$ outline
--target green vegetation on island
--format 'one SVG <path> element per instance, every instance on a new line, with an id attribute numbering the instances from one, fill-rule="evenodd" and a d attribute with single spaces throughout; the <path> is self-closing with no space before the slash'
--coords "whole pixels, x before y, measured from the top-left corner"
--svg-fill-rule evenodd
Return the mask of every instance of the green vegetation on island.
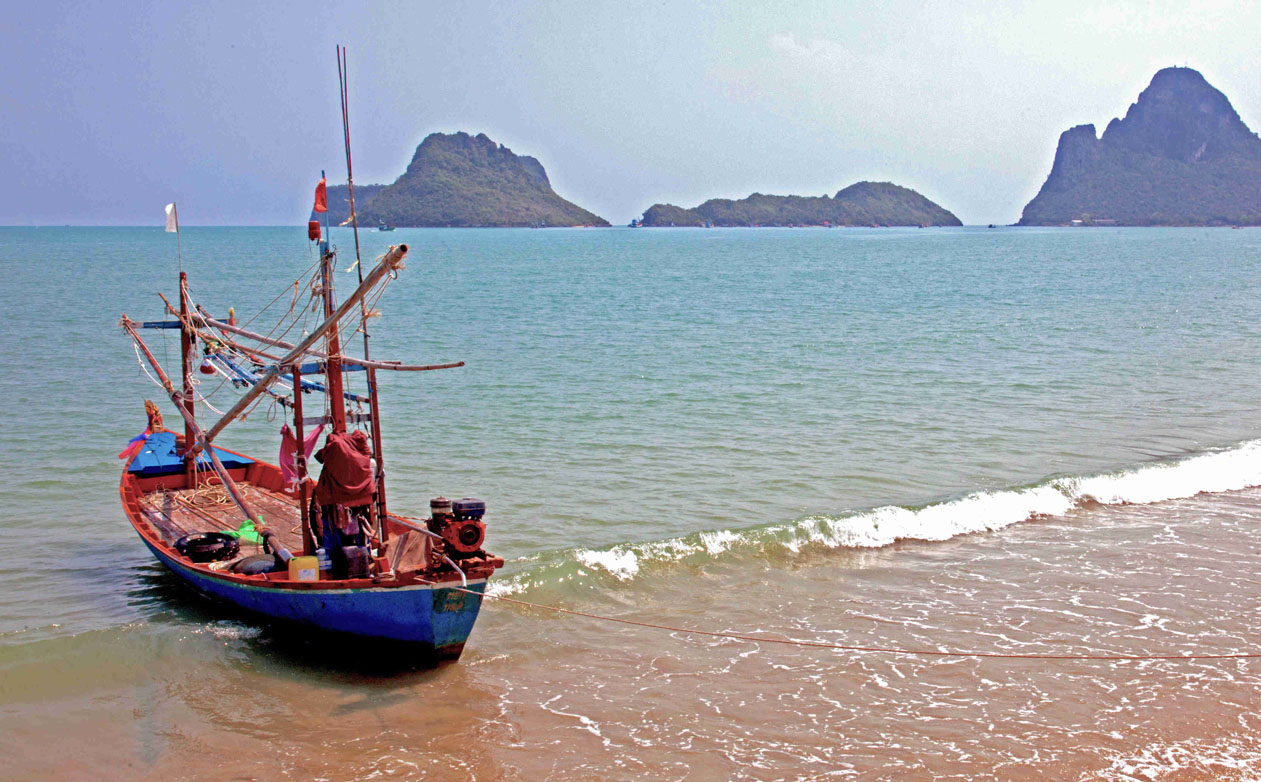
<path id="1" fill-rule="evenodd" d="M 362 227 L 381 223 L 406 227 L 455 227 L 608 226 L 608 221 L 560 197 L 553 191 L 544 168 L 534 157 L 520 156 L 482 134 L 475 136 L 462 132 L 451 134 L 431 133 L 418 147 L 406 171 L 392 185 L 355 185 L 357 220 Z M 350 218 L 346 186 L 329 186 L 328 191 L 329 221 L 339 225 Z"/>
<path id="2" fill-rule="evenodd" d="M 1018 225 L 1261 225 L 1261 140 L 1240 118 L 1225 95 L 1210 85 L 1199 72 L 1189 68 L 1169 68 L 1159 71 L 1122 119 L 1113 119 L 1098 139 L 1093 125 L 1081 125 L 1065 131 L 1060 138 L 1051 172 L 1037 196 L 1027 204 Z"/>
<path id="3" fill-rule="evenodd" d="M 671 226 L 859 226 L 958 226 L 962 224 L 956 216 L 913 190 L 886 182 L 859 182 L 840 191 L 833 197 L 779 196 L 755 193 L 741 200 L 711 199 L 690 210 L 670 204 L 656 204 L 645 211 L 641 224 L 648 227 Z"/>

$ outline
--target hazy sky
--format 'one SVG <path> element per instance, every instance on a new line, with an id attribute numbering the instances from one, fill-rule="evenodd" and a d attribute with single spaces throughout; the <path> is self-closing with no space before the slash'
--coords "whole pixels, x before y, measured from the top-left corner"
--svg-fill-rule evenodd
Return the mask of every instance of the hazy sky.
<path id="1" fill-rule="evenodd" d="M 0 20 L 0 224 L 161 224 L 161 205 L 176 199 L 184 224 L 287 224 L 304 222 L 320 168 L 344 182 L 334 44 L 348 45 L 357 182 L 390 182 L 402 172 L 420 140 L 431 131 L 476 131 L 542 162 L 560 195 L 623 225 L 658 200 L 690 207 L 709 197 L 742 197 L 752 192 L 823 195 L 862 179 L 887 180 L 915 188 L 970 223 L 1013 223 L 1048 174 L 1058 135 L 1069 126 L 1121 116 L 1159 67 L 1188 64 L 1224 92 L 1253 131 L 1261 129 L 1261 4 L 1197 2 L 912 3 L 772 2 L 447 2 L 325 3 L 31 2 L 9 4 Z"/>

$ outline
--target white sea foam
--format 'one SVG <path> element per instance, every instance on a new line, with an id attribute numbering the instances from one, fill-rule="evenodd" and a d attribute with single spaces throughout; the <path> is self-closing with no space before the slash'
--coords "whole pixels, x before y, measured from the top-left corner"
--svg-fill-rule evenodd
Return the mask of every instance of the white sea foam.
<path id="1" fill-rule="evenodd" d="M 1261 441 L 1251 441 L 1229 450 L 1196 456 L 1177 462 L 1149 465 L 1136 469 L 1113 474 L 1057 481 L 1076 500 L 1091 499 L 1104 504 L 1145 504 L 1189 497 L 1206 492 L 1225 492 L 1261 485 Z"/>
<path id="2" fill-rule="evenodd" d="M 796 537 L 788 548 L 798 550 L 803 541 L 828 547 L 868 548 L 885 546 L 904 539 L 938 541 L 969 533 L 996 530 L 1034 517 L 1063 514 L 1072 508 L 1072 501 L 1060 491 L 1050 485 L 1020 490 L 976 493 L 961 498 L 916 509 L 889 505 L 850 517 L 810 517 L 791 526 Z"/>
<path id="3" fill-rule="evenodd" d="M 246 625 L 231 621 L 223 621 L 206 625 L 203 630 L 222 640 L 246 640 L 258 637 L 262 632 L 261 628 Z"/>
<path id="4" fill-rule="evenodd" d="M 734 544 L 740 541 L 740 536 L 735 532 L 728 530 L 721 530 L 714 532 L 706 532 L 700 533 L 700 540 L 707 553 L 711 555 L 717 555 L 727 550 Z"/>
<path id="5" fill-rule="evenodd" d="M 628 580 L 634 577 L 639 571 L 639 557 L 634 551 L 627 547 L 619 547 L 606 550 L 597 550 L 581 549 L 575 552 L 575 557 L 581 562 L 589 567 L 600 567 L 622 580 Z"/>
<path id="6" fill-rule="evenodd" d="M 604 549 L 580 549 L 571 553 L 578 563 L 625 581 L 633 579 L 646 564 L 718 557 L 727 551 L 771 552 L 777 549 L 795 553 L 807 547 L 844 548 L 878 548 L 903 540 L 942 541 L 961 535 L 996 530 L 1031 519 L 1063 515 L 1089 501 L 1107 505 L 1151 503 L 1190 497 L 1203 492 L 1225 492 L 1261 485 L 1261 440 L 1246 442 L 1232 449 L 1100 475 L 1052 479 L 1032 487 L 970 493 L 957 498 L 920 507 L 885 506 L 845 516 L 813 516 L 791 522 L 739 530 L 724 529 L 640 544 L 621 544 Z M 507 590 L 522 591 L 532 584 L 521 578 Z"/>
<path id="7" fill-rule="evenodd" d="M 1153 743 L 1131 754 L 1118 756 L 1113 759 L 1111 767 L 1098 773 L 1094 778 L 1112 780 L 1154 780 L 1175 777 L 1202 779 L 1224 777 L 1235 779 L 1258 779 L 1257 771 L 1261 769 L 1261 754 L 1257 751 L 1253 742 L 1236 737 L 1226 737 L 1214 742 L 1191 741 L 1168 743 Z"/>

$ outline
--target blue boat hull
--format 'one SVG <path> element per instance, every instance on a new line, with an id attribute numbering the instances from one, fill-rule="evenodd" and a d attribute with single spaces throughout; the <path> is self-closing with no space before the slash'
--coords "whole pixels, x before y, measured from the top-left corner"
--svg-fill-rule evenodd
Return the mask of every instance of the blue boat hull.
<path id="1" fill-rule="evenodd" d="M 299 589 L 237 583 L 190 567 L 144 540 L 157 559 L 196 590 L 209 598 L 234 605 L 253 614 L 319 631 L 351 635 L 367 639 L 414 644 L 425 655 L 441 660 L 458 658 L 471 632 L 480 609 L 486 580 L 469 580 L 467 590 L 424 584 L 356 589 Z"/>

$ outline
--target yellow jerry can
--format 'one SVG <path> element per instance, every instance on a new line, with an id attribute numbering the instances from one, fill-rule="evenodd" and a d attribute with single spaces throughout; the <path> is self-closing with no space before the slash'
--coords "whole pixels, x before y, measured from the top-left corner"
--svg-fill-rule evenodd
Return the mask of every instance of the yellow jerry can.
<path id="1" fill-rule="evenodd" d="M 289 571 L 289 579 L 299 581 L 319 581 L 319 559 L 315 556 L 293 556 L 288 563 Z"/>

